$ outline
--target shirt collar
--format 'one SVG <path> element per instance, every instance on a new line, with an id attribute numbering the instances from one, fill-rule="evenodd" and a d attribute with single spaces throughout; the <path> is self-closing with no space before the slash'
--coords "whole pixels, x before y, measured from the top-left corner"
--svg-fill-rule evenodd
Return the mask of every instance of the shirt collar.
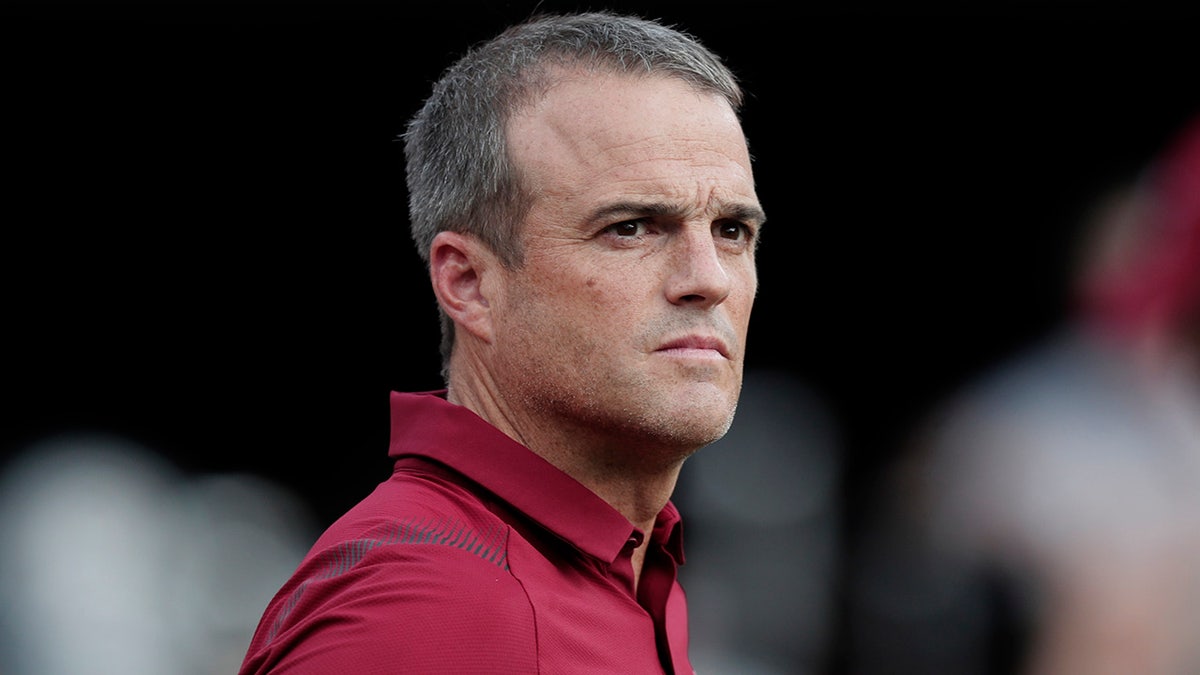
<path id="1" fill-rule="evenodd" d="M 421 456 L 443 463 L 483 486 L 514 507 L 587 554 L 609 562 L 614 562 L 635 529 L 625 517 L 585 486 L 466 408 L 446 401 L 444 390 L 416 393 L 391 392 L 391 436 L 389 455 L 396 459 L 406 456 Z M 682 565 L 681 516 L 669 501 L 657 518 L 651 537 Z"/>

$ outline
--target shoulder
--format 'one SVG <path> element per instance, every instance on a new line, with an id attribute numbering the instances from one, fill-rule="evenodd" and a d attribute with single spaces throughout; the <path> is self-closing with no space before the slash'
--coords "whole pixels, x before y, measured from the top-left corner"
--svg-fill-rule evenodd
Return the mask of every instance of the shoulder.
<path id="1" fill-rule="evenodd" d="M 534 623 L 531 606 L 522 586 L 508 571 L 508 526 L 480 504 L 437 485 L 389 492 L 387 483 L 330 527 L 270 605 L 255 636 L 244 673 L 421 672 L 530 672 L 533 668 Z"/>
<path id="2" fill-rule="evenodd" d="M 241 673 L 303 673 L 310 675 L 341 673 L 524 673 L 536 671 L 535 633 L 531 606 L 521 589 L 503 570 L 486 571 L 478 560 L 469 561 L 463 553 L 419 559 L 394 556 L 388 551 L 336 578 L 312 581 L 279 600 L 273 619 L 262 626 Z"/>
<path id="3" fill-rule="evenodd" d="M 505 566 L 504 552 L 509 532 L 508 525 L 487 506 L 487 492 L 449 469 L 430 463 L 418 463 L 415 470 L 396 470 L 390 479 L 378 485 L 372 493 L 348 510 L 325 530 L 306 557 L 306 561 L 335 570 L 359 564 L 363 560 L 385 560 L 417 552 L 454 557 L 453 549 L 469 553 L 490 563 Z"/>

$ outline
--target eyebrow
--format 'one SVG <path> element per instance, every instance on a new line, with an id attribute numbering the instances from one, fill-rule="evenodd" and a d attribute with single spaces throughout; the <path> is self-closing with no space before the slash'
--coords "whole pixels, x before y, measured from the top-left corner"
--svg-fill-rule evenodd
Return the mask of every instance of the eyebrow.
<path id="1" fill-rule="evenodd" d="M 592 212 L 590 219 L 591 222 L 610 220 L 617 217 L 635 215 L 641 217 L 671 217 L 683 219 L 686 215 L 686 209 L 665 202 L 639 202 L 629 201 L 605 205 Z M 740 203 L 731 204 L 722 202 L 720 208 L 720 219 L 734 219 L 761 227 L 767 220 L 765 212 L 755 205 Z"/>

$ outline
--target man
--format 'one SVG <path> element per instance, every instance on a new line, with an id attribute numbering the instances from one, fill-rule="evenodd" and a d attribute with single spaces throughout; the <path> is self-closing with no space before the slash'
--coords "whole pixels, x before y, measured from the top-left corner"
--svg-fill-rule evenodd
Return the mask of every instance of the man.
<path id="1" fill-rule="evenodd" d="M 765 217 L 756 196 L 747 144 L 738 118 L 742 90 L 727 67 L 692 37 L 654 22 L 604 13 L 537 17 L 470 51 L 443 75 L 405 133 L 412 228 L 442 314 L 445 391 L 391 396 L 393 476 L 329 528 L 269 605 L 250 646 L 241 673 L 689 673 L 687 607 L 675 573 L 683 560 L 679 514 L 669 500 L 684 460 L 728 430 L 740 392 L 746 333 L 756 288 L 755 245 Z"/>
<path id="2" fill-rule="evenodd" d="M 1200 117 L 1188 119 L 1148 161 L 1099 196 L 1082 225 L 1070 273 L 1071 311 L 1037 340 L 982 373 L 931 412 L 914 435 L 908 455 L 893 468 L 862 547 L 867 564 L 855 624 L 860 674 L 905 672 L 1016 673 L 1023 675 L 1095 675 L 1099 674 L 1188 675 L 1200 670 L 1200 367 Z"/>

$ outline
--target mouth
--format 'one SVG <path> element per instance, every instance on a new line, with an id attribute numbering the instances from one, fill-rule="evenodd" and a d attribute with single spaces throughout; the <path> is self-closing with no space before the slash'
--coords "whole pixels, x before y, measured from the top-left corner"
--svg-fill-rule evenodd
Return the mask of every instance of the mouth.
<path id="1" fill-rule="evenodd" d="M 725 342 L 719 338 L 713 336 L 697 335 L 689 335 L 668 341 L 659 347 L 656 351 L 684 356 L 699 356 L 711 358 L 718 356 L 725 359 L 730 359 L 729 349 Z"/>

